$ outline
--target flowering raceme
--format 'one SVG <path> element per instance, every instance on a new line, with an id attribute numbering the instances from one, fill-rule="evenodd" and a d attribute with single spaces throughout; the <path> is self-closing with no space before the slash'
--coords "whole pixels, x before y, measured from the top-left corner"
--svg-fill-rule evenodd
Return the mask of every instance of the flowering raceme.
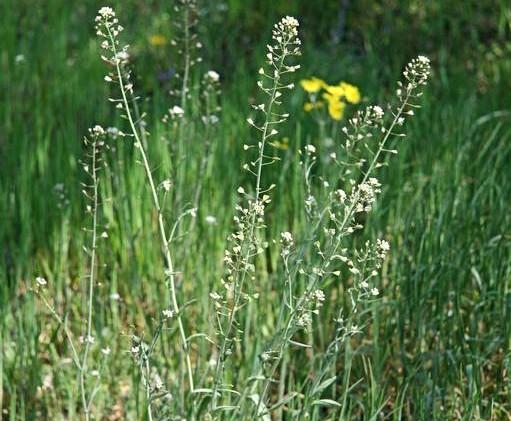
<path id="1" fill-rule="evenodd" d="M 343 118 L 345 109 L 347 103 L 352 104 L 358 104 L 361 100 L 360 90 L 355 86 L 343 81 L 336 85 L 329 85 L 322 80 L 316 77 L 310 77 L 312 78 L 300 80 L 300 84 L 304 90 L 308 93 L 309 99 L 304 105 L 304 110 L 309 113 L 315 109 L 323 108 L 326 103 L 328 112 L 332 119 L 338 121 Z M 321 97 L 323 100 L 318 99 L 318 95 L 322 90 L 324 91 Z"/>

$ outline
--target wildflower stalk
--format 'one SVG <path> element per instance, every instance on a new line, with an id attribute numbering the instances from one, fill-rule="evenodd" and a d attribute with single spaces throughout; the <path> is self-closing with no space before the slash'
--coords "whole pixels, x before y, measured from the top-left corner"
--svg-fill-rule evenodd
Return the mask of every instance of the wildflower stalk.
<path id="1" fill-rule="evenodd" d="M 129 108 L 129 103 L 126 97 L 125 90 L 119 64 L 116 64 L 116 68 L 120 89 L 122 93 L 124 107 L 132 132 L 141 155 L 148 182 L 149 182 L 154 207 L 158 215 L 158 223 L 166 264 L 166 273 L 169 278 L 170 292 L 173 308 L 176 313 L 182 342 L 183 349 L 186 354 L 186 361 L 191 392 L 193 389 L 193 376 L 188 346 L 176 294 L 174 266 L 173 263 L 167 238 L 166 230 L 155 184 L 144 147 L 141 141 Z"/>
<path id="2" fill-rule="evenodd" d="M 194 388 L 193 372 L 192 367 L 189 347 L 176 294 L 175 277 L 174 266 L 169 246 L 169 239 L 167 235 L 164 219 L 156 187 L 148 160 L 146 151 L 130 109 L 130 104 L 125 92 L 132 92 L 131 84 L 126 84 L 124 80 L 125 78 L 121 66 L 125 60 L 120 53 L 125 53 L 125 51 L 120 52 L 117 48 L 118 42 L 116 36 L 120 29 L 113 26 L 117 23 L 114 12 L 110 8 L 107 15 L 102 15 L 100 10 L 97 21 L 103 23 L 102 27 L 107 31 L 106 37 L 108 41 L 108 48 L 112 53 L 112 60 L 106 60 L 115 66 L 115 79 L 117 80 L 122 97 L 121 102 L 123 108 L 135 141 L 135 147 L 139 150 L 146 175 L 150 188 L 153 204 L 158 216 L 158 225 L 161 243 L 165 261 L 165 274 L 168 279 L 171 304 L 176 316 L 186 367 L 189 384 L 190 392 L 193 392 Z"/>
<path id="3" fill-rule="evenodd" d="M 92 239 L 91 245 L 88 284 L 87 319 L 85 345 L 80 368 L 80 386 L 83 406 L 85 413 L 85 418 L 88 420 L 90 416 L 90 407 L 86 395 L 86 387 L 85 383 L 88 370 L 88 359 L 90 348 L 92 341 L 92 326 L 93 298 L 95 278 L 97 237 L 98 200 L 98 184 L 99 184 L 97 172 L 98 168 L 97 164 L 98 160 L 97 154 L 99 145 L 96 137 L 93 137 L 92 143 L 91 168 L 90 173 L 92 180 L 92 222 L 91 233 Z M 95 130 L 103 131 L 99 127 Z"/>
<path id="4" fill-rule="evenodd" d="M 296 301 L 294 306 L 289 305 L 290 311 L 285 319 L 279 318 L 277 325 L 277 335 L 273 342 L 278 349 L 265 378 L 263 390 L 256 408 L 255 415 L 260 415 L 260 408 L 266 399 L 270 384 L 284 354 L 285 350 L 296 330 L 297 317 L 302 314 L 310 299 L 313 292 L 317 288 L 333 259 L 338 253 L 343 239 L 351 232 L 347 229 L 353 227 L 355 214 L 359 212 L 364 200 L 362 186 L 369 182 L 375 183 L 371 176 L 375 169 L 380 166 L 380 158 L 383 152 L 390 152 L 385 148 L 391 135 L 404 136 L 393 132 L 396 126 L 404 124 L 404 115 L 413 115 L 413 109 L 419 106 L 410 102 L 417 88 L 425 84 L 429 75 L 429 61 L 424 57 L 420 57 L 410 63 L 404 73 L 408 82 L 403 90 L 398 88 L 399 105 L 393 114 L 393 118 L 387 128 L 381 125 L 381 130 L 384 134 L 379 142 L 368 167 L 363 173 L 363 177 L 350 198 L 350 203 L 341 222 L 337 224 L 335 240 L 326 252 L 321 252 L 322 264 L 312 272 L 312 278 L 303 294 Z M 379 127 L 383 116 L 383 111 L 378 107 L 370 107 L 365 111 L 370 125 L 374 123 L 374 127 Z M 323 210 L 320 215 L 316 228 L 318 228 L 325 212 Z M 288 303 L 292 303 L 292 293 L 284 291 L 284 295 L 289 294 Z M 363 274 L 369 252 L 367 251 L 364 260 Z M 262 368 L 255 377 L 261 377 L 264 373 Z M 288 273 L 287 254 L 285 260 L 286 273 Z M 316 150 L 311 147 L 308 153 L 313 154 Z M 356 300 L 351 297 L 352 305 L 356 306 Z M 381 247 L 382 242 L 377 242 L 377 247 Z M 257 386 L 254 382 L 252 390 Z M 356 333 L 356 328 L 350 333 Z M 355 224 L 355 228 L 362 227 Z M 298 265 L 294 271 L 298 272 Z M 291 283 L 289 275 L 287 281 Z M 414 97 L 422 95 L 420 93 Z M 309 166 L 306 171 L 310 171 Z"/>
<path id="5" fill-rule="evenodd" d="M 242 235 L 238 232 L 238 237 L 242 237 L 238 252 L 240 256 L 230 272 L 234 277 L 232 289 L 234 293 L 232 306 L 228 310 L 228 318 L 226 326 L 220 329 L 222 337 L 219 355 L 215 368 L 212 404 L 212 409 L 216 410 L 218 395 L 218 391 L 224 368 L 224 362 L 227 355 L 227 347 L 233 342 L 232 333 L 236 320 L 236 314 L 240 306 L 241 299 L 248 272 L 253 271 L 252 259 L 259 253 L 256 236 L 256 230 L 263 221 L 264 207 L 270 200 L 264 193 L 274 188 L 262 189 L 262 172 L 263 166 L 271 164 L 273 160 L 266 161 L 265 151 L 267 140 L 278 132 L 274 129 L 269 130 L 272 125 L 280 123 L 287 118 L 287 114 L 278 114 L 273 111 L 275 105 L 280 103 L 281 90 L 286 88 L 291 89 L 293 85 L 286 85 L 281 82 L 282 76 L 286 73 L 295 71 L 298 67 L 286 65 L 286 59 L 290 56 L 299 55 L 297 32 L 298 23 L 294 18 L 286 17 L 274 27 L 273 37 L 277 42 L 277 47 L 268 47 L 270 52 L 268 53 L 269 63 L 273 68 L 272 75 L 267 75 L 262 68 L 259 73 L 273 81 L 270 88 L 265 88 L 262 81 L 257 84 L 269 97 L 266 104 L 255 107 L 265 115 L 264 123 L 258 127 L 250 117 L 247 121 L 262 133 L 258 146 L 258 156 L 255 162 L 256 167 L 254 171 L 245 166 L 256 178 L 255 185 L 254 203 L 249 199 L 249 209 L 242 209 L 242 214 L 248 217 L 247 221 L 248 229 L 244 227 L 245 223 L 240 223 Z M 238 192 L 245 194 L 241 187 Z M 277 57 L 279 61 L 275 62 L 273 57 Z"/>
<path id="6" fill-rule="evenodd" d="M 103 139 L 106 131 L 100 126 L 89 129 L 90 139 L 85 138 L 84 143 L 91 150 L 88 161 L 83 163 L 83 169 L 90 179 L 87 183 L 83 183 L 84 187 L 82 191 L 86 199 L 91 202 L 85 207 L 92 217 L 90 228 L 84 230 L 92 235 L 90 248 L 83 247 L 89 258 L 89 272 L 86 277 L 86 312 L 84 329 L 85 333 L 80 339 L 84 345 L 83 352 L 79 352 L 75 345 L 71 332 L 68 327 L 67 318 L 60 316 L 46 297 L 43 289 L 46 285 L 46 280 L 40 277 L 36 279 L 37 283 L 35 292 L 40 298 L 52 316 L 62 327 L 67 341 L 71 349 L 72 360 L 78 371 L 78 382 L 80 398 L 85 419 L 89 420 L 91 416 L 91 406 L 94 398 L 99 388 L 99 376 L 90 392 L 87 391 L 87 377 L 89 373 L 89 359 L 92 345 L 95 341 L 92 334 L 94 288 L 97 276 L 97 253 L 98 237 L 99 179 L 98 173 L 101 167 L 100 150 L 104 143 Z"/>
<path id="7" fill-rule="evenodd" d="M 273 105 L 276 99 L 276 93 L 279 85 L 280 75 L 284 61 L 284 55 L 279 62 L 276 76 L 273 81 L 273 85 L 271 89 L 271 94 L 266 107 L 268 111 L 263 126 L 263 130 L 260 143 L 257 164 L 255 195 L 255 206 L 261 205 L 261 179 L 266 141 L 268 138 L 268 128 Z M 243 269 L 241 279 L 237 281 L 234 290 L 235 294 L 234 298 L 234 302 L 230 311 L 226 329 L 222 332 L 223 336 L 220 352 L 220 357 L 216 363 L 213 398 L 213 410 L 216 406 L 216 397 L 223 364 L 220 364 L 220 359 L 225 355 L 232 331 L 235 318 L 246 279 L 247 271 Z M 241 271 L 242 267 L 248 264 L 250 260 L 252 252 L 251 248 L 247 246 L 245 255 L 237 265 L 236 272 Z M 257 212 L 253 212 L 250 221 L 250 225 L 248 239 L 253 238 L 256 227 Z"/>

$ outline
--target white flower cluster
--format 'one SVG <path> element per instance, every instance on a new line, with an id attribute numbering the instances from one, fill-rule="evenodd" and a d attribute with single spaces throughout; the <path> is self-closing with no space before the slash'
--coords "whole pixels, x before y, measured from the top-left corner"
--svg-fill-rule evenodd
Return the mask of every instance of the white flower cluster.
<path id="1" fill-rule="evenodd" d="M 267 59 L 269 64 L 274 66 L 277 71 L 278 63 L 283 64 L 284 58 L 289 55 L 300 55 L 300 51 L 299 47 L 301 43 L 298 37 L 298 31 L 299 23 L 294 17 L 287 16 L 275 25 L 272 31 L 272 37 L 275 42 L 273 46 L 268 45 Z M 286 65 L 284 70 L 287 72 L 293 72 L 299 68 L 299 66 L 288 66 Z M 259 73 L 264 75 L 264 70 L 260 70 Z"/>
<path id="2" fill-rule="evenodd" d="M 369 107 L 370 110 L 373 118 L 376 120 L 382 120 L 384 115 L 384 111 L 383 110 L 380 106 L 376 105 L 376 106 Z"/>
<path id="3" fill-rule="evenodd" d="M 409 83 L 411 88 L 415 88 L 421 86 L 426 85 L 431 72 L 430 59 L 424 56 L 420 55 L 409 63 L 408 63 L 403 73 L 404 77 L 406 78 Z"/>
<path id="4" fill-rule="evenodd" d="M 296 18 L 290 16 L 286 16 L 279 22 L 275 26 L 275 32 L 280 33 L 290 36 L 288 37 L 294 37 L 298 36 L 298 31 L 299 23 Z"/>
<path id="5" fill-rule="evenodd" d="M 162 318 L 165 320 L 169 320 L 173 318 L 174 314 L 175 314 L 173 310 L 169 309 L 167 309 L 162 311 Z"/>
<path id="6" fill-rule="evenodd" d="M 106 133 L 102 126 L 98 125 L 93 126 L 95 127 L 89 128 L 89 133 L 93 136 L 97 137 L 101 137 L 105 135 Z"/>
<path id="7" fill-rule="evenodd" d="M 310 313 L 307 312 L 302 314 L 297 318 L 296 322 L 296 326 L 303 329 L 307 327 L 311 322 L 312 321 Z"/>
<path id="8" fill-rule="evenodd" d="M 40 276 L 37 277 L 36 278 L 36 285 L 39 287 L 44 287 L 48 284 L 45 278 Z"/>
<path id="9" fill-rule="evenodd" d="M 316 149 L 314 145 L 310 144 L 309 144 L 304 147 L 305 154 L 306 153 L 308 155 L 312 155 L 316 153 Z"/>
<path id="10" fill-rule="evenodd" d="M 124 30 L 122 26 L 118 24 L 118 20 L 113 9 L 110 7 L 103 7 L 99 9 L 99 10 L 97 15 L 95 19 L 96 25 L 96 35 L 103 37 L 107 40 L 109 39 L 113 39 L 118 36 L 121 31 Z M 101 45 L 104 49 L 108 49 L 110 47 Z"/>
<path id="11" fill-rule="evenodd" d="M 371 212 L 372 206 L 376 199 L 376 194 L 381 192 L 381 185 L 377 179 L 371 176 L 368 180 L 358 185 L 352 194 L 351 199 L 354 206 L 355 212 L 359 213 L 362 212 Z"/>
<path id="12" fill-rule="evenodd" d="M 203 106 L 202 111 L 202 115 L 201 119 L 206 126 L 214 126 L 220 121 L 218 114 L 221 110 L 219 99 L 221 94 L 220 85 L 220 76 L 215 70 L 209 70 L 203 76 L 201 93 Z"/>
<path id="13" fill-rule="evenodd" d="M 101 7 L 99 10 L 95 20 L 97 22 L 104 21 L 108 21 L 114 18 L 115 18 L 115 13 L 111 7 Z"/>
<path id="14" fill-rule="evenodd" d="M 294 245 L 293 235 L 289 232 L 283 232 L 282 231 L 280 240 L 281 248 L 281 255 L 284 257 L 289 255 Z"/>
<path id="15" fill-rule="evenodd" d="M 95 19 L 96 25 L 96 33 L 102 40 L 100 45 L 102 49 L 109 53 L 108 55 L 102 55 L 101 58 L 107 63 L 113 66 L 117 66 L 124 67 L 129 61 L 128 46 L 121 47 L 118 37 L 124 28 L 120 24 L 112 8 L 108 7 L 102 7 L 99 11 Z M 123 71 L 123 78 L 125 78 L 124 90 L 129 93 L 133 93 L 133 87 L 129 80 L 129 71 Z M 104 78 L 105 81 L 110 83 L 118 81 L 117 72 L 113 71 L 107 74 Z M 122 108 L 122 104 L 116 100 L 118 108 Z"/>
<path id="16" fill-rule="evenodd" d="M 386 258 L 387 254 L 390 250 L 390 246 L 388 242 L 385 240 L 377 239 L 376 244 L 376 253 L 378 258 L 382 261 Z"/>
<path id="17" fill-rule="evenodd" d="M 210 70 L 206 73 L 206 77 L 210 80 L 209 81 L 213 83 L 218 83 L 220 79 L 220 78 L 219 74 L 215 71 L 214 70 Z"/>
<path id="18" fill-rule="evenodd" d="M 371 140 L 374 136 L 374 131 L 378 128 L 384 132 L 385 130 L 383 126 L 385 113 L 382 107 L 378 105 L 369 105 L 363 110 L 357 112 L 354 117 L 350 118 L 348 121 L 348 126 L 343 126 L 342 131 L 347 138 L 347 139 L 342 147 L 347 155 L 359 156 L 359 153 L 353 153 L 355 147 L 359 146 L 361 142 Z M 333 158 L 336 159 L 336 155 L 334 154 Z"/>
<path id="19" fill-rule="evenodd" d="M 172 118 L 182 118 L 184 115 L 184 111 L 180 106 L 176 105 L 175 105 L 167 111 Z"/>
<path id="20" fill-rule="evenodd" d="M 256 231 L 264 226 L 264 213 L 265 205 L 271 202 L 269 196 L 265 195 L 258 201 L 249 200 L 247 208 L 237 205 L 236 209 L 238 213 L 233 219 L 237 227 L 236 231 L 229 235 L 228 240 L 231 246 L 224 251 L 225 277 L 221 282 L 225 289 L 230 293 L 236 288 L 240 278 L 247 275 L 253 277 L 255 270 L 255 265 L 251 262 L 255 256 L 263 252 L 265 246 L 256 234 Z M 216 292 L 214 297 L 210 295 L 217 304 L 221 297 Z M 244 195 L 244 191 L 240 186 L 239 192 Z"/>

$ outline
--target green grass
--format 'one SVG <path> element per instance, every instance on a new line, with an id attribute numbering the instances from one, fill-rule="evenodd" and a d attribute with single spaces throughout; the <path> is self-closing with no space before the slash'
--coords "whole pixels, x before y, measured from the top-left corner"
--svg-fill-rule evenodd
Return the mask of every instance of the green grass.
<path id="1" fill-rule="evenodd" d="M 511 127 L 509 57 L 498 58 L 483 69 L 489 76 L 482 90 L 477 88 L 482 74 L 466 72 L 462 58 L 446 58 L 444 50 L 433 50 L 434 73 L 420 109 L 408 128 L 408 137 L 398 145 L 399 153 L 380 174 L 384 190 L 364 232 L 364 238 L 387 237 L 392 247 L 379 287 L 384 298 L 372 306 L 365 333 L 350 344 L 354 355 L 349 398 L 343 411 L 347 419 L 377 419 L 381 413 L 389 419 L 506 419 L 511 416 L 511 228 Z M 0 57 L 0 262 L 0 408 L 3 419 L 78 419 L 80 407 L 76 378 L 63 332 L 29 290 L 36 276 L 45 275 L 59 313 L 68 315 L 72 331 L 81 335 L 87 260 L 81 250 L 85 239 L 81 228 L 86 224 L 80 182 L 83 178 L 78 161 L 83 158 L 82 138 L 92 124 L 123 126 L 109 105 L 92 24 L 97 7 L 93 1 L 76 8 L 55 0 L 43 9 L 35 6 L 30 14 L 9 6 L 0 19 L 0 39 L 3 45 Z M 247 179 L 241 169 L 244 144 L 253 136 L 246 124 L 249 98 L 256 96 L 256 69 L 263 55 L 255 53 L 247 62 L 239 62 L 238 70 L 227 74 L 219 67 L 224 89 L 221 123 L 211 143 L 210 155 L 202 178 L 196 177 L 204 152 L 200 123 L 193 125 L 177 143 L 159 120 L 172 101 L 155 81 L 156 70 L 141 62 L 137 70 L 149 124 L 151 161 L 156 179 L 172 178 L 176 185 L 166 214 L 172 222 L 192 200 L 198 182 L 202 183 L 203 195 L 195 226 L 186 234 L 190 222 L 187 218 L 172 248 L 177 266 L 180 302 L 193 300 L 184 312 L 187 331 L 211 333 L 209 292 L 220 282 L 226 237 L 231 231 L 236 188 Z M 137 369 L 128 354 L 131 332 L 150 339 L 155 318 L 167 304 L 161 272 L 160 246 L 154 240 L 157 226 L 143 172 L 130 141 L 113 143 L 101 188 L 109 237 L 100 249 L 99 285 L 95 302 L 94 332 L 112 351 L 96 401 L 98 412 L 108 416 L 118 409 L 128 420 L 145 418 L 144 394 Z M 292 116 L 284 131 L 290 145 L 265 178 L 278 184 L 268 216 L 267 241 L 277 239 L 281 231 L 306 232 L 298 149 L 309 142 L 322 146 L 311 118 L 300 110 L 303 98 L 298 89 L 291 99 Z M 332 81 L 342 79 L 356 83 L 370 103 L 385 102 L 400 72 L 382 56 L 326 46 L 320 53 L 305 47 L 300 76 L 317 74 Z M 278 253 L 271 248 L 258 262 L 258 281 L 249 287 L 262 298 L 246 307 L 239 379 L 246 378 L 264 345 L 258 335 L 268 336 L 277 321 L 281 282 Z M 158 344 L 155 360 L 177 401 L 180 389 L 177 331 L 169 331 Z M 145 49 L 144 22 L 135 16 L 131 3 L 119 9 L 129 39 L 136 34 L 136 51 Z M 300 390 L 309 375 L 301 369 L 310 357 L 304 351 L 295 366 L 283 365 L 287 390 Z M 314 343 L 322 344 L 332 335 L 333 301 L 314 333 Z M 195 341 L 194 354 L 205 356 L 211 350 L 206 341 Z M 49 372 L 53 378 L 53 388 L 37 391 Z M 53 187 L 61 182 L 65 188 L 64 204 Z M 347 369 L 340 357 L 336 372 L 341 380 Z M 217 225 L 205 224 L 207 214 L 217 217 Z M 15 64 L 15 55 L 24 54 L 25 61 Z M 111 300 L 110 295 L 120 293 L 121 301 Z M 312 416 L 319 420 L 323 414 L 318 409 Z M 206 359 L 196 363 L 204 371 Z"/>

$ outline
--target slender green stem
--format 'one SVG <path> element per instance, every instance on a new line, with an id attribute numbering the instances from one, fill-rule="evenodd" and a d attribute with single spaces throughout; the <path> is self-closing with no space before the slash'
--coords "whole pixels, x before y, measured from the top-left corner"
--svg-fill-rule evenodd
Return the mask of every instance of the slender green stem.
<path id="1" fill-rule="evenodd" d="M 273 106 L 277 97 L 276 93 L 279 87 L 279 83 L 282 69 L 284 65 L 284 61 L 287 55 L 283 50 L 273 81 L 270 98 L 265 109 L 266 111 L 261 140 L 259 147 L 259 154 L 257 162 L 256 185 L 255 197 L 256 205 L 259 203 L 261 191 L 261 180 L 265 146 L 268 135 L 268 129 L 272 113 Z M 240 280 L 235 288 L 235 294 L 233 306 L 229 316 L 226 330 L 223 333 L 222 345 L 216 367 L 215 374 L 213 398 L 213 409 L 216 405 L 216 396 L 220 379 L 221 360 L 225 354 L 228 341 L 234 324 L 235 316 L 239 303 L 246 277 L 246 270 L 244 270 Z M 253 236 L 255 231 L 255 227 L 257 215 L 254 211 L 251 216 L 248 241 L 252 241 Z M 246 254 L 242 261 L 244 263 L 248 262 L 250 258 L 251 249 L 247 246 Z"/>
<path id="2" fill-rule="evenodd" d="M 166 266 L 166 274 L 169 280 L 170 297 L 174 312 L 175 311 L 183 349 L 185 356 L 190 391 L 193 392 L 194 388 L 193 373 L 189 347 L 176 294 L 174 266 L 169 247 L 168 239 L 162 212 L 156 188 L 144 146 L 141 141 L 140 137 L 131 113 L 129 103 L 126 96 L 125 87 L 119 61 L 116 57 L 117 55 L 114 38 L 108 28 L 109 37 L 113 52 L 119 85 L 122 96 L 122 100 L 132 133 L 135 139 L 135 146 L 139 149 L 152 195 L 153 204 L 158 214 L 158 224 Z"/>
<path id="3" fill-rule="evenodd" d="M 93 185 L 93 199 L 92 210 L 93 214 L 92 229 L 92 241 L 90 259 L 90 270 L 88 278 L 87 320 L 85 342 L 85 347 L 80 368 L 80 385 L 82 401 L 86 420 L 90 420 L 90 401 L 87 400 L 86 393 L 86 378 L 88 370 L 88 359 L 92 337 L 92 325 L 93 299 L 95 276 L 96 258 L 97 236 L 98 187 L 97 170 L 97 142 L 95 138 L 92 142 L 92 166 L 91 173 Z"/>

